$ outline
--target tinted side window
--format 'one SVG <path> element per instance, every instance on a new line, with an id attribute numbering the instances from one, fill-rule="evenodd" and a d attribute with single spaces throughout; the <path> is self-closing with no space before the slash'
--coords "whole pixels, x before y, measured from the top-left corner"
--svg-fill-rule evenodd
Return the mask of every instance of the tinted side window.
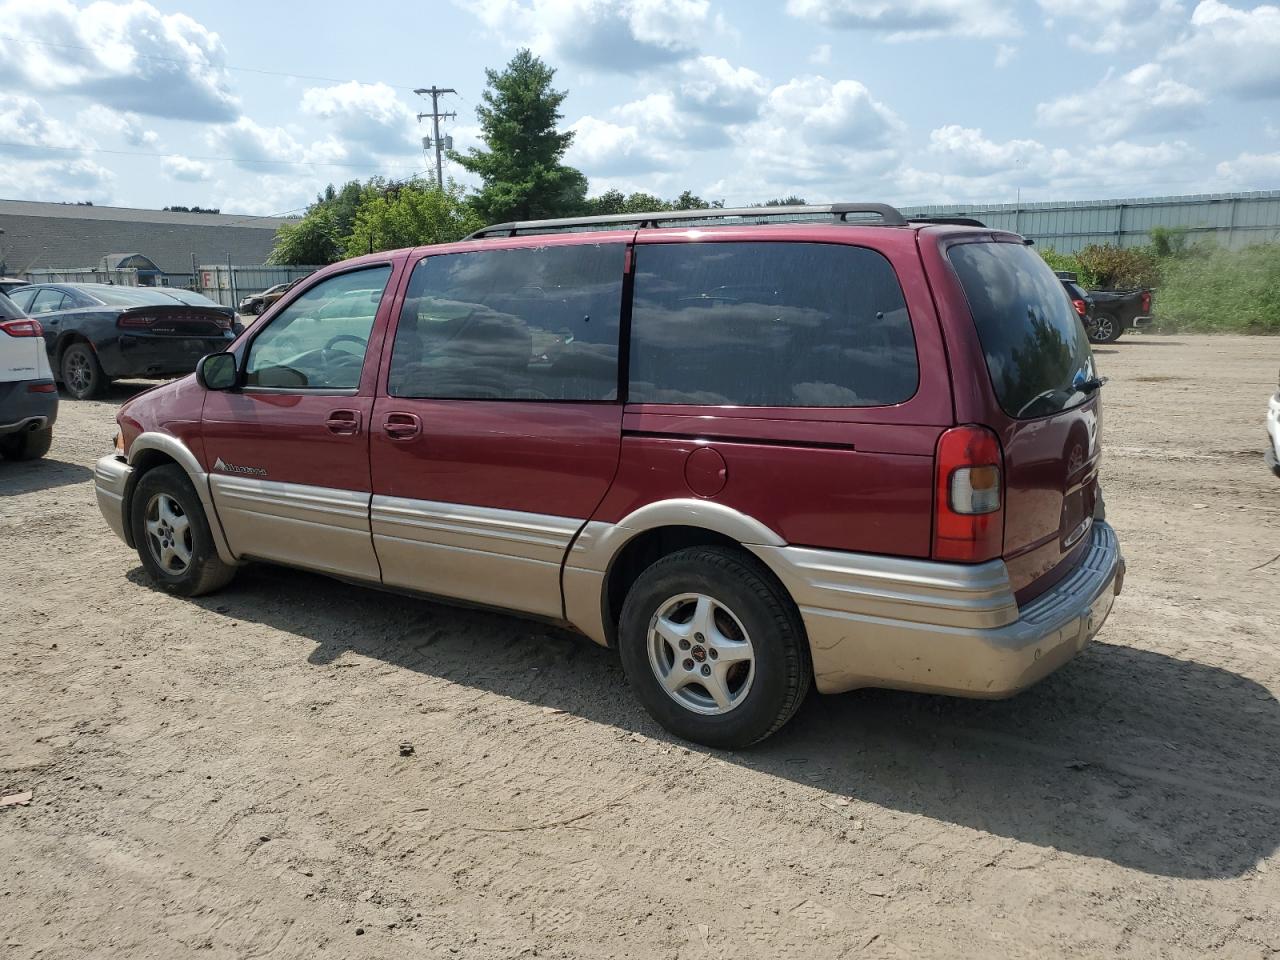
<path id="1" fill-rule="evenodd" d="M 397 329 L 389 373 L 388 393 L 399 397 L 549 400 L 613 400 L 617 397 L 619 320 L 625 247 L 622 243 L 499 250 L 430 256 L 414 268 Z"/>
<path id="2" fill-rule="evenodd" d="M 11 292 L 9 296 L 13 303 L 24 313 L 29 313 L 31 305 L 36 293 L 39 292 L 34 288 L 21 288 Z"/>
<path id="3" fill-rule="evenodd" d="M 63 309 L 64 296 L 61 291 L 45 289 L 39 291 L 31 305 L 28 309 L 28 313 L 33 316 L 51 313 Z"/>
<path id="4" fill-rule="evenodd" d="M 1036 252 L 1018 243 L 983 242 L 958 244 L 947 253 L 964 290 L 981 342 L 990 378 L 1001 406 L 1011 417 L 1028 419 L 1053 414 L 1088 399 L 1077 385 L 1097 375 L 1084 328 L 1058 278 Z"/>
<path id="5" fill-rule="evenodd" d="M 358 385 L 369 338 L 383 293 L 391 273 L 390 265 L 341 273 L 326 279 L 307 290 L 276 317 L 251 343 L 246 366 L 246 386 L 306 389 L 355 389 Z"/>
<path id="6" fill-rule="evenodd" d="M 629 400 L 638 402 L 748 406 L 857 407 L 896 404 L 909 399 L 917 390 L 918 368 L 914 337 L 902 290 L 888 260 L 870 249 L 834 244 L 771 242 L 649 244 L 638 248 L 631 332 Z"/>

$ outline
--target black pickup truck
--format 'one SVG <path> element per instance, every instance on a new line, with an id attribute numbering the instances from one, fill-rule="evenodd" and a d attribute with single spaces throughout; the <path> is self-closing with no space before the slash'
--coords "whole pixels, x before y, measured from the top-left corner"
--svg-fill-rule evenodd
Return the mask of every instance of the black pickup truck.
<path id="1" fill-rule="evenodd" d="M 1127 291 L 1089 290 L 1091 301 L 1091 321 L 1088 325 L 1089 339 L 1095 343 L 1110 343 L 1118 340 L 1124 331 L 1145 325 L 1151 321 L 1152 290 L 1147 289 L 1137 289 Z"/>

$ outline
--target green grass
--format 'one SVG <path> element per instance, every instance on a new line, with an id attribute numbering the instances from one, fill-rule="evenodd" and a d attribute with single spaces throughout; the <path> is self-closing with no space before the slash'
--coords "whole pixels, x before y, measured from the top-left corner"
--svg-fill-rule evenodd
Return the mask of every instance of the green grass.
<path id="1" fill-rule="evenodd" d="M 1163 258 L 1160 263 L 1161 281 L 1155 296 L 1154 311 L 1157 325 L 1161 330 L 1253 334 L 1280 334 L 1280 243 L 1255 245 L 1236 251 L 1200 247 L 1177 257 Z"/>

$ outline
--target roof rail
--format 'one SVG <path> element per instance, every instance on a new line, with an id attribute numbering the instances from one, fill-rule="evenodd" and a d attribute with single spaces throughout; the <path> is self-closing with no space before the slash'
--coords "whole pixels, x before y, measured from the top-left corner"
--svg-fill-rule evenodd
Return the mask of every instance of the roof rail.
<path id="1" fill-rule="evenodd" d="M 905 226 L 909 223 L 895 207 L 879 203 L 835 203 L 823 205 L 800 205 L 765 207 L 697 209 L 603 215 L 501 223 L 484 227 L 464 239 L 470 240 L 501 236 L 511 236 L 616 227 L 655 228 L 668 221 L 744 219 L 752 223 L 762 223 L 768 218 L 828 215 L 837 223 L 846 223 L 850 214 L 871 214 L 879 217 L 883 226 Z"/>
<path id="2" fill-rule="evenodd" d="M 908 218 L 910 223 L 922 223 L 979 227 L 986 228 L 986 224 L 978 219 L 958 216 L 913 216 Z"/>

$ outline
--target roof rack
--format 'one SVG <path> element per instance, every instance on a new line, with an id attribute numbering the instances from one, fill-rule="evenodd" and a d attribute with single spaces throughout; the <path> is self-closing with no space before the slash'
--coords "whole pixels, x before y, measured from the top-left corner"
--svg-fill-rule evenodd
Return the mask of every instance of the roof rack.
<path id="1" fill-rule="evenodd" d="M 913 216 L 908 219 L 910 223 L 922 223 L 979 227 L 986 228 L 986 224 L 978 219 L 966 217 L 936 216 Z"/>
<path id="2" fill-rule="evenodd" d="M 799 205 L 768 207 L 721 208 L 617 214 L 554 219 L 510 222 L 487 226 L 469 235 L 466 240 L 583 230 L 633 227 L 637 229 L 654 228 L 671 221 L 729 220 L 734 218 L 756 224 L 779 218 L 802 217 L 808 219 L 827 214 L 835 223 L 848 223 L 850 214 L 871 214 L 879 217 L 881 226 L 908 226 L 908 220 L 894 207 L 879 203 L 835 203 L 823 205 Z"/>

